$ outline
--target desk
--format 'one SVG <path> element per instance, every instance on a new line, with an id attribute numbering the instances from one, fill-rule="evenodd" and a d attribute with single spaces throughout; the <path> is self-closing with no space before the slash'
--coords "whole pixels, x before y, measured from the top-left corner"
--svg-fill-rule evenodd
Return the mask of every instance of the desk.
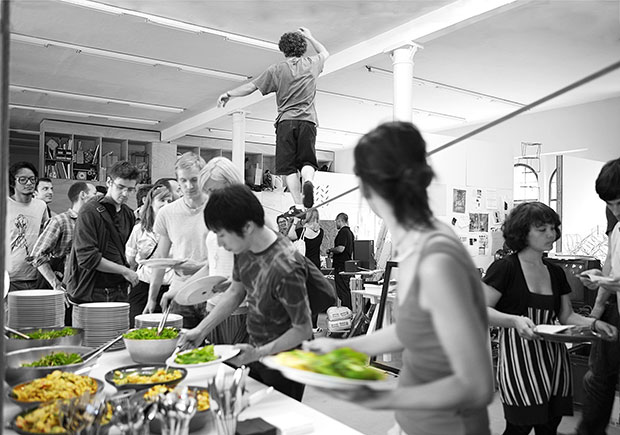
<path id="1" fill-rule="evenodd" d="M 296 434 L 324 435 L 328 434 L 349 435 L 363 435 L 363 434 L 308 406 L 294 400 L 278 392 L 274 391 L 261 402 L 247 409 L 241 413 L 239 419 L 262 418 L 280 429 L 279 434 L 283 435 Z M 127 351 L 123 350 L 107 352 L 102 355 L 90 373 L 90 376 L 103 380 L 106 372 L 119 367 L 134 364 Z M 189 369 L 188 375 L 180 385 L 208 386 L 206 382 L 216 374 L 218 366 Z M 4 417 L 3 421 L 6 425 L 19 412 L 21 408 L 4 398 Z M 250 394 L 265 387 L 264 385 L 248 377 L 246 386 Z M 115 395 L 116 389 L 105 381 L 105 387 L 104 392 L 108 395 Z M 11 429 L 4 429 L 4 434 L 16 434 Z M 117 434 L 120 432 L 113 427 L 110 434 Z M 229 366 L 224 365 L 227 371 L 234 371 Z M 303 431 L 298 430 L 301 426 L 309 428 Z M 213 432 L 207 434 L 201 433 L 205 435 L 218 435 Z"/>

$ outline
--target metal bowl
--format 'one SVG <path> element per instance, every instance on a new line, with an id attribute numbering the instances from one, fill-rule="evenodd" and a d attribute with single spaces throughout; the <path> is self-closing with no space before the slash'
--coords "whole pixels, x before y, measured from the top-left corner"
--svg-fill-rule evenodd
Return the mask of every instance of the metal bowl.
<path id="1" fill-rule="evenodd" d="M 137 363 L 151 364 L 154 363 L 163 363 L 173 354 L 179 339 L 179 334 L 178 336 L 172 339 L 146 339 L 140 340 L 123 338 L 126 347 L 133 361 Z M 127 332 L 135 331 L 132 329 Z M 151 330 L 156 328 L 147 328 Z"/>
<path id="2" fill-rule="evenodd" d="M 22 411 L 13 417 L 11 420 L 9 427 L 13 430 L 19 434 L 24 435 L 40 435 L 40 432 L 31 432 L 17 427 L 17 418 L 20 416 L 25 416 L 30 413 L 38 409 L 40 405 L 39 406 L 31 407 L 27 409 Z M 111 427 L 111 421 L 97 427 L 91 427 L 90 429 L 82 431 L 81 433 L 87 435 L 91 434 L 102 435 L 107 435 Z M 69 432 L 57 432 L 56 435 L 69 435 Z"/>
<path id="3" fill-rule="evenodd" d="M 30 363 L 38 360 L 45 356 L 55 352 L 76 353 L 83 355 L 92 350 L 90 347 L 78 346 L 48 346 L 29 349 L 25 349 L 7 353 L 5 359 L 5 380 L 11 385 L 46 376 L 55 370 L 59 370 L 67 372 L 74 372 L 80 369 L 94 365 L 99 357 L 93 359 L 87 363 L 80 363 L 60 366 L 38 367 L 20 367 L 24 363 Z"/>
<path id="4" fill-rule="evenodd" d="M 84 330 L 81 328 L 73 328 L 77 333 L 73 335 L 52 339 L 32 339 L 30 340 L 18 338 L 11 338 L 7 337 L 5 340 L 6 347 L 6 351 L 10 352 L 23 349 L 28 349 L 37 347 L 54 346 L 78 346 L 82 344 L 84 336 Z M 62 330 L 65 327 L 57 327 L 55 328 L 27 328 L 19 330 L 25 334 L 40 330 L 45 332 Z"/>
<path id="5" fill-rule="evenodd" d="M 187 370 L 182 368 L 169 368 L 164 364 L 153 364 L 149 365 L 137 364 L 117 368 L 109 371 L 105 374 L 104 379 L 118 390 L 141 390 L 148 389 L 155 385 L 164 385 L 173 387 L 179 384 L 187 375 Z M 178 371 L 181 373 L 181 377 L 170 381 L 162 382 L 157 382 L 144 384 L 130 383 L 118 385 L 114 380 L 114 376 L 117 371 L 125 375 L 136 373 L 149 375 L 160 369 L 165 369 L 166 367 L 170 371 Z"/>
<path id="6" fill-rule="evenodd" d="M 19 406 L 24 409 L 33 407 L 37 407 L 45 402 L 37 401 L 23 401 L 17 400 L 13 392 L 14 389 L 28 383 L 29 382 L 25 382 L 17 385 L 13 385 L 8 389 L 7 394 L 8 399 L 13 403 Z M 95 378 L 90 378 L 96 381 L 97 387 L 97 392 L 102 391 L 104 387 L 104 383 L 100 380 Z M 60 400 L 60 397 L 56 398 Z"/>

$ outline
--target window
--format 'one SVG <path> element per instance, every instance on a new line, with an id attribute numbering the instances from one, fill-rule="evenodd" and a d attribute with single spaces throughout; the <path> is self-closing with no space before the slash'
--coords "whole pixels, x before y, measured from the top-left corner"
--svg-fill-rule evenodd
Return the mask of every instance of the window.
<path id="1" fill-rule="evenodd" d="M 552 174 L 549 181 L 549 205 L 554 211 L 558 212 L 557 207 L 558 203 L 557 178 L 557 169 L 555 169 Z"/>
<path id="2" fill-rule="evenodd" d="M 521 203 L 526 202 L 539 201 L 539 191 L 538 176 L 535 170 L 531 166 L 521 163 L 514 164 L 514 204 L 515 206 Z"/>

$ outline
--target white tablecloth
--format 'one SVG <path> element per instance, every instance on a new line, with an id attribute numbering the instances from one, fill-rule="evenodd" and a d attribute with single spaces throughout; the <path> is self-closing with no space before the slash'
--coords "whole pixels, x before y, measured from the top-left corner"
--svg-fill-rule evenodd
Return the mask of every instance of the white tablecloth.
<path id="1" fill-rule="evenodd" d="M 274 391 L 258 404 L 248 408 L 240 415 L 239 420 L 254 418 L 261 418 L 280 429 L 279 434 L 284 435 L 297 435 L 308 434 L 325 435 L 329 434 L 348 435 L 361 435 L 363 434 L 317 411 L 278 392 Z M 105 373 L 115 368 L 134 364 L 126 349 L 104 353 L 93 368 L 89 375 L 103 381 Z M 209 367 L 190 369 L 187 376 L 179 385 L 207 386 L 207 381 L 216 374 L 218 365 Z M 11 430 L 5 427 L 20 410 L 18 406 L 5 399 L 4 404 L 4 434 L 16 434 Z M 264 385 L 248 377 L 246 388 L 252 393 L 266 387 Z M 105 382 L 105 392 L 110 395 L 115 393 L 116 389 Z M 233 369 L 225 365 L 226 369 L 232 371 Z M 113 429 L 112 433 L 119 433 Z"/>

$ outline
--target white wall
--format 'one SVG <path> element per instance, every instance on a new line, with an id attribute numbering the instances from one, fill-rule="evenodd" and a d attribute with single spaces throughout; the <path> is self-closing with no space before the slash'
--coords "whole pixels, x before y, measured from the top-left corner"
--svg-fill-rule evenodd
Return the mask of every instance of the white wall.
<path id="1" fill-rule="evenodd" d="M 620 157 L 620 97 L 598 101 L 569 107 L 523 114 L 479 134 L 476 139 L 513 147 L 515 155 L 520 154 L 520 142 L 542 142 L 542 153 L 584 148 L 589 150 L 573 156 L 605 162 Z M 478 127 L 480 125 L 473 125 L 461 128 L 448 130 L 441 132 L 452 137 L 457 137 Z"/>

